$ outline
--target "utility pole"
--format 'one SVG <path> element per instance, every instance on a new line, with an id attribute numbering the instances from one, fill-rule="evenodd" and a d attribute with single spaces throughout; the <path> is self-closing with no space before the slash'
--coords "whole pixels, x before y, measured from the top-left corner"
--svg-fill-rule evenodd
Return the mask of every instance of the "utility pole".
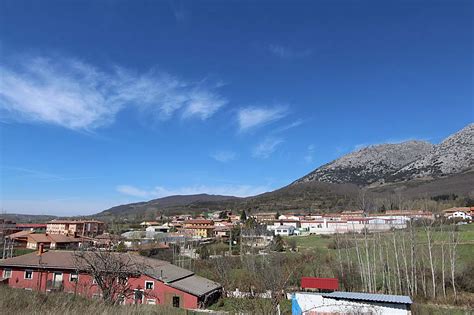
<path id="1" fill-rule="evenodd" d="M 5 257 L 6 253 L 7 240 L 5 236 L 4 241 L 3 248 L 3 252 L 2 259 L 3 259 L 7 258 Z"/>
<path id="2" fill-rule="evenodd" d="M 243 260 L 243 249 L 242 238 L 243 228 L 241 225 L 240 230 L 240 258 L 242 262 Z"/>
<path id="3" fill-rule="evenodd" d="M 232 254 L 232 228 L 230 229 L 229 244 L 229 256 L 233 255 Z"/>

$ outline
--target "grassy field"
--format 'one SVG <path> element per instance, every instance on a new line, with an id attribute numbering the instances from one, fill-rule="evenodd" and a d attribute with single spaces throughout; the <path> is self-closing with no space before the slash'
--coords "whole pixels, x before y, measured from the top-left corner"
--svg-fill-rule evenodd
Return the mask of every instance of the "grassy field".
<path id="1" fill-rule="evenodd" d="M 298 248 L 298 250 L 317 250 L 325 252 L 330 252 L 335 251 L 327 247 L 333 242 L 334 236 L 309 235 L 307 236 L 293 236 L 285 238 L 286 242 L 291 239 L 295 241 Z M 460 265 L 462 265 L 466 262 L 470 261 L 474 261 L 474 223 L 471 224 L 459 226 L 460 240 L 458 247 L 458 252 Z M 417 238 L 419 242 L 426 242 L 426 235 L 420 228 L 417 233 Z M 443 235 L 439 232 L 434 232 L 433 237 L 435 241 L 435 244 L 439 244 L 439 240 L 443 240 Z"/>
<path id="2" fill-rule="evenodd" d="M 227 298 L 223 298 L 209 308 L 212 310 L 225 312 L 229 312 L 231 314 L 238 314 L 242 312 L 245 312 L 249 314 L 271 314 L 271 300 L 267 299 L 256 298 L 250 299 Z M 281 314 L 286 315 L 291 315 L 291 300 L 283 300 L 280 304 L 280 308 Z"/>
<path id="3" fill-rule="evenodd" d="M 57 314 L 69 315 L 78 314 L 92 314 L 115 315 L 144 314 L 167 314 L 171 315 L 188 314 L 193 314 L 182 310 L 168 307 L 153 305 L 133 305 L 123 306 L 119 305 L 113 306 L 104 304 L 101 300 L 91 300 L 64 293 L 46 293 L 22 290 L 20 289 L 13 289 L 6 286 L 0 286 L 0 310 L 9 315 L 40 314 L 50 315 Z"/>
<path id="4" fill-rule="evenodd" d="M 469 309 L 444 306 L 430 304 L 426 304 L 414 303 L 412 306 L 412 314 L 415 315 L 474 315 L 474 310 L 469 310 Z"/>

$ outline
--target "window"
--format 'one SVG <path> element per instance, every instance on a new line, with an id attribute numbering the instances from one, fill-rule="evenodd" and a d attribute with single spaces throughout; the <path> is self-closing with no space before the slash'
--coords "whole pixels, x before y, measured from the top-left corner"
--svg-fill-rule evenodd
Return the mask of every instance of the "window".
<path id="1" fill-rule="evenodd" d="M 33 271 L 31 270 L 25 270 L 24 279 L 33 279 Z"/>
<path id="2" fill-rule="evenodd" d="M 11 278 L 12 270 L 10 269 L 4 269 L 3 274 L 3 278 Z"/>
<path id="3" fill-rule="evenodd" d="M 156 305 L 156 300 L 154 299 L 147 299 L 146 302 L 146 304 L 152 305 Z"/>
<path id="4" fill-rule="evenodd" d="M 148 290 L 153 290 L 154 288 L 154 282 L 152 281 L 145 281 L 145 289 Z"/>
<path id="5" fill-rule="evenodd" d="M 134 299 L 136 302 L 139 301 L 143 301 L 143 291 L 138 290 L 134 290 Z"/>
<path id="6" fill-rule="evenodd" d="M 70 274 L 69 281 L 72 282 L 78 282 L 78 273 L 74 272 Z"/>
<path id="7" fill-rule="evenodd" d="M 172 306 L 178 308 L 180 307 L 180 297 L 178 296 L 173 296 L 172 301 Z"/>

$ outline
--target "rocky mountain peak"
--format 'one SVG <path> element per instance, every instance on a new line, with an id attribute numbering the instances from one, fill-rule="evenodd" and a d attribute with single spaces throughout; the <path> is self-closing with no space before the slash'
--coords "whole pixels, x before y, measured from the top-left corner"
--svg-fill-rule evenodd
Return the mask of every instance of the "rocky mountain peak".
<path id="1" fill-rule="evenodd" d="M 474 124 L 470 124 L 463 129 L 447 138 L 438 145 L 434 147 L 430 153 L 403 167 L 393 175 L 393 180 L 407 180 L 415 178 L 432 177 L 439 177 L 459 173 L 474 167 L 474 163 L 473 159 L 474 153 Z"/>
<path id="2" fill-rule="evenodd" d="M 383 144 L 366 147 L 343 156 L 336 160 L 322 166 L 292 184 L 316 181 L 335 183 L 352 183 L 362 186 L 427 177 L 438 177 L 458 173 L 473 167 L 474 133 L 474 124 L 470 124 L 463 129 L 447 138 L 438 145 L 416 140 L 393 144 Z"/>

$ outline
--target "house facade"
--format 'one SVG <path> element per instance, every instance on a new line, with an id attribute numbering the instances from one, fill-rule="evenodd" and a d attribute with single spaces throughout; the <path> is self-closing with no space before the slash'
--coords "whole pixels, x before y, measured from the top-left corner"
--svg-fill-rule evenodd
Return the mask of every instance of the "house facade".
<path id="1" fill-rule="evenodd" d="M 188 270 L 173 265 L 167 262 L 123 253 L 112 253 L 116 255 L 128 256 L 125 259 L 131 259 L 138 264 L 146 264 L 146 268 L 139 274 L 131 275 L 126 279 L 130 294 L 119 297 L 120 304 L 157 304 L 190 309 L 204 307 L 218 299 L 221 293 L 221 286 L 217 283 L 198 276 Z M 0 276 L 7 280 L 8 285 L 13 288 L 49 292 L 57 291 L 80 295 L 89 298 L 101 298 L 101 290 L 92 276 L 74 263 L 74 252 L 66 251 L 49 251 L 40 254 L 36 252 L 0 261 Z"/>
<path id="2" fill-rule="evenodd" d="M 189 234 L 190 235 L 197 237 L 206 238 L 213 237 L 214 223 L 212 220 L 200 219 L 196 219 L 192 220 L 187 220 L 183 222 L 183 230 Z"/>
<path id="3" fill-rule="evenodd" d="M 47 233 L 43 234 L 32 233 L 27 235 L 26 248 L 31 249 L 38 249 L 41 243 L 45 248 L 56 249 L 75 249 L 81 246 L 85 242 L 83 239 L 65 235 L 57 234 L 48 235 Z"/>
<path id="4" fill-rule="evenodd" d="M 46 228 L 46 233 L 50 234 L 71 235 L 83 236 L 94 237 L 98 235 L 103 234 L 105 229 L 105 223 L 95 220 L 54 220 L 47 223 Z"/>
<path id="5" fill-rule="evenodd" d="M 294 226 L 288 225 L 281 225 L 283 226 L 279 226 L 274 230 L 274 234 L 276 235 L 285 236 L 289 236 L 294 234 L 296 228 Z"/>

